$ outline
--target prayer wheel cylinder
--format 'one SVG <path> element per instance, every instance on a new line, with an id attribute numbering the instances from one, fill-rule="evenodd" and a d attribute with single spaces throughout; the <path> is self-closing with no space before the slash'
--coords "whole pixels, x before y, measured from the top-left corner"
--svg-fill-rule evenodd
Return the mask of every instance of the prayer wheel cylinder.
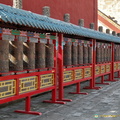
<path id="1" fill-rule="evenodd" d="M 120 57 L 119 50 L 120 48 L 118 44 L 118 62 L 119 60 L 119 55 Z"/>
<path id="2" fill-rule="evenodd" d="M 54 44 L 46 44 L 46 67 L 49 68 L 53 68 L 54 66 Z"/>
<path id="3" fill-rule="evenodd" d="M 110 45 L 108 49 L 109 53 L 108 56 L 109 54 L 109 62 L 110 62 L 112 57 L 111 54 L 111 48 Z"/>
<path id="4" fill-rule="evenodd" d="M 77 60 L 78 56 L 78 46 L 76 45 L 72 45 L 72 65 L 77 65 L 78 63 L 78 58 Z"/>
<path id="5" fill-rule="evenodd" d="M 107 51 L 107 47 L 105 47 L 104 50 L 105 58 L 105 62 L 107 62 L 108 61 L 107 56 L 108 58 Z"/>
<path id="6" fill-rule="evenodd" d="M 116 62 L 118 58 L 118 49 L 116 44 Z"/>
<path id="7" fill-rule="evenodd" d="M 96 62 L 99 63 L 101 62 L 101 48 L 97 47 L 96 48 Z"/>
<path id="8" fill-rule="evenodd" d="M 10 71 L 22 71 L 23 69 L 23 42 L 21 41 L 10 41 L 9 44 L 9 50 L 10 54 L 9 63 Z"/>
<path id="9" fill-rule="evenodd" d="M 120 60 L 120 44 L 119 46 L 119 62 Z"/>
<path id="10" fill-rule="evenodd" d="M 119 46 L 117 44 L 117 62 L 119 59 Z"/>
<path id="11" fill-rule="evenodd" d="M 23 43 L 23 48 L 24 54 L 23 58 L 24 62 L 23 66 L 24 64 L 24 69 L 35 69 L 35 43 L 31 42 L 25 42 L 27 43 Z"/>
<path id="12" fill-rule="evenodd" d="M 36 52 L 36 57 L 35 55 L 36 65 L 35 63 L 36 68 L 45 68 L 45 44 L 43 43 L 36 43 L 36 48 L 35 46 Z"/>
<path id="13" fill-rule="evenodd" d="M 88 64 L 88 46 L 86 45 L 84 45 L 83 50 L 83 62 L 84 64 Z"/>
<path id="14" fill-rule="evenodd" d="M 119 52 L 119 59 L 118 59 L 120 62 L 120 44 L 119 46 L 119 50 L 118 48 Z"/>
<path id="15" fill-rule="evenodd" d="M 108 43 L 107 52 L 108 58 L 108 62 L 110 62 L 111 52 L 111 50 L 109 45 Z"/>
<path id="16" fill-rule="evenodd" d="M 111 61 L 110 60 L 109 49 L 107 45 L 107 62 Z"/>
<path id="17" fill-rule="evenodd" d="M 120 44 L 119 46 L 118 53 L 119 51 L 118 55 L 119 54 L 118 58 L 119 56 L 118 60 L 120 61 Z"/>
<path id="18" fill-rule="evenodd" d="M 109 49 L 107 45 L 107 62 L 109 62 L 109 54 L 108 56 L 109 53 Z"/>
<path id="19" fill-rule="evenodd" d="M 105 58 L 104 60 L 105 56 L 104 49 L 105 48 L 101 47 L 101 62 L 104 62 Z"/>
<path id="20" fill-rule="evenodd" d="M 117 51 L 116 46 L 115 44 L 114 53 L 114 61 L 117 61 Z"/>
<path id="21" fill-rule="evenodd" d="M 105 48 L 102 48 L 102 55 L 103 53 L 102 60 L 103 58 L 102 62 L 105 62 Z"/>
<path id="22" fill-rule="evenodd" d="M 9 41 L 7 40 L 0 40 L 0 71 L 1 73 L 8 72 L 9 72 Z"/>
<path id="23" fill-rule="evenodd" d="M 115 50 L 115 61 L 117 61 L 117 47 Z"/>
<path id="24" fill-rule="evenodd" d="M 78 64 L 83 64 L 83 46 L 82 45 L 78 45 Z"/>
<path id="25" fill-rule="evenodd" d="M 117 45 L 117 62 L 119 59 L 119 47 Z"/>
<path id="26" fill-rule="evenodd" d="M 63 48 L 63 60 L 64 60 L 63 64 L 66 66 L 73 64 L 72 63 L 72 59 L 71 61 L 72 56 L 71 58 L 71 53 L 72 49 L 71 51 L 71 45 L 69 44 L 65 44 Z"/>
<path id="27" fill-rule="evenodd" d="M 114 52 L 115 56 L 115 61 L 117 61 L 117 46 L 115 44 L 115 54 Z"/>
<path id="28" fill-rule="evenodd" d="M 89 46 L 88 49 L 88 63 L 92 64 L 92 47 Z"/>

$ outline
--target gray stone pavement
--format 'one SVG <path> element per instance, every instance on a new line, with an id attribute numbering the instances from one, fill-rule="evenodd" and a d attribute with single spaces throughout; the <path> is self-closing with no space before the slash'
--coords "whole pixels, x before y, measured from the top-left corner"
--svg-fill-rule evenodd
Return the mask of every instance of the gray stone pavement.
<path id="1" fill-rule="evenodd" d="M 75 85 L 70 86 L 65 88 L 65 98 L 69 98 L 73 100 L 72 102 L 66 102 L 68 103 L 64 105 L 56 104 L 42 103 L 43 99 L 44 100 L 50 99 L 51 93 L 46 93 L 32 97 L 32 110 L 34 111 L 38 111 L 44 113 L 40 116 L 36 115 L 32 115 L 26 114 L 15 113 L 14 110 L 21 109 L 21 110 L 24 109 L 24 102 L 23 100 L 18 102 L 16 102 L 0 108 L 0 120 L 120 120 L 120 81 L 116 81 L 118 82 L 109 82 L 112 84 L 108 85 L 98 85 L 104 88 L 100 89 L 101 90 L 88 90 L 84 89 L 80 90 L 83 92 L 87 92 L 90 94 L 86 95 L 78 95 L 68 94 L 68 92 L 76 90 L 75 89 Z M 87 86 L 85 85 L 89 83 L 88 82 L 84 82 L 81 86 Z"/>

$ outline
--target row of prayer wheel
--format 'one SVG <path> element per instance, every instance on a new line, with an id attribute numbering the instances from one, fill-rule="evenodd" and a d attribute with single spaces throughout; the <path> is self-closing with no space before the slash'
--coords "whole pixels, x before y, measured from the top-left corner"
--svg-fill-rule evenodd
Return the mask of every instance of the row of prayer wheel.
<path id="1" fill-rule="evenodd" d="M 16 41 L 0 40 L 0 72 L 3 73 L 1 72 L 18 71 L 22 71 L 28 69 L 45 68 L 53 68 L 54 66 L 54 44 L 37 43 L 29 42 Z"/>
<path id="2" fill-rule="evenodd" d="M 91 64 L 92 62 L 92 46 L 91 48 L 90 44 L 86 44 L 72 43 L 72 44 L 68 42 L 63 46 L 63 60 L 64 66 L 79 65 L 87 64 Z"/>
<path id="3" fill-rule="evenodd" d="M 120 61 L 120 45 L 116 44 L 114 46 L 114 61 Z"/>
<path id="4" fill-rule="evenodd" d="M 101 63 L 110 62 L 111 60 L 111 47 L 109 43 L 101 44 L 98 42 L 97 41 L 96 52 L 96 63 Z"/>

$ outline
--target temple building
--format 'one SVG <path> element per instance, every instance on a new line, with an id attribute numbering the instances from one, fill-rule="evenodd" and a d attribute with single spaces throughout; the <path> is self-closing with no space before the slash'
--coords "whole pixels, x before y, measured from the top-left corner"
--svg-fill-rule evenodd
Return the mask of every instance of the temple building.
<path id="1" fill-rule="evenodd" d="M 120 6 L 119 8 L 120 4 L 120 1 L 118 0 L 98 0 L 98 10 L 99 8 L 98 13 L 98 26 L 103 26 L 103 30 L 105 33 L 106 29 L 110 29 L 112 31 L 120 32 L 120 14 L 119 16 L 120 10 Z"/>

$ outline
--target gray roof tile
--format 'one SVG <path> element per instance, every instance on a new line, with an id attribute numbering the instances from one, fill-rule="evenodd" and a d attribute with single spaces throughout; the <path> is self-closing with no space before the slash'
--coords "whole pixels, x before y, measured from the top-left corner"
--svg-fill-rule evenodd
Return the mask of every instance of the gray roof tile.
<path id="1" fill-rule="evenodd" d="M 14 23 L 15 24 L 23 25 L 31 27 L 38 28 L 45 30 L 54 31 L 63 33 L 73 35 L 81 36 L 91 38 L 102 40 L 104 40 L 112 42 L 116 42 L 120 43 L 120 38 L 116 36 L 111 35 L 97 31 L 82 27 L 69 23 L 68 23 L 45 16 L 30 12 L 31 11 L 27 11 L 20 9 L 12 8 L 11 6 L 3 5 L 5 4 L 0 4 L 0 19 L 1 19 L 6 23 L 8 22 L 12 24 Z"/>

